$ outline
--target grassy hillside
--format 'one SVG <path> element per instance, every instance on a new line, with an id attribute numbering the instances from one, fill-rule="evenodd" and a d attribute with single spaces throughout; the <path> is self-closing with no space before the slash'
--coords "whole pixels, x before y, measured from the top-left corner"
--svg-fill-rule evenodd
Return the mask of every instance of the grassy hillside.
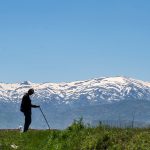
<path id="1" fill-rule="evenodd" d="M 53 130 L 49 131 L 47 130 L 43 131 L 37 130 L 30 130 L 29 132 L 25 133 L 20 133 L 19 131 L 15 130 L 0 130 L 0 150 L 11 150 L 15 149 L 20 150 L 107 150 L 105 149 L 112 150 L 149 150 L 150 148 L 150 129 L 133 129 L 127 128 L 129 129 L 110 128 L 105 126 L 99 126 L 94 128 L 85 126 L 83 125 L 82 120 L 78 120 L 80 121 L 75 121 L 71 126 L 66 129 L 61 131 L 59 130 Z"/>

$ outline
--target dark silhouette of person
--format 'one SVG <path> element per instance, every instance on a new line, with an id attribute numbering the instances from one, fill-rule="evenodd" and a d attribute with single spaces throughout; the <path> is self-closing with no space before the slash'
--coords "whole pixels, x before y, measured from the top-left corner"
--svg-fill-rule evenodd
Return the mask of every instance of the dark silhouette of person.
<path id="1" fill-rule="evenodd" d="M 41 107 L 38 105 L 33 105 L 31 102 L 30 96 L 33 94 L 34 94 L 34 89 L 29 89 L 27 93 L 23 96 L 21 104 L 20 111 L 24 113 L 25 119 L 24 128 L 23 132 L 26 132 L 28 129 L 31 123 L 31 116 L 32 112 L 31 111 L 32 107 L 35 108 Z"/>

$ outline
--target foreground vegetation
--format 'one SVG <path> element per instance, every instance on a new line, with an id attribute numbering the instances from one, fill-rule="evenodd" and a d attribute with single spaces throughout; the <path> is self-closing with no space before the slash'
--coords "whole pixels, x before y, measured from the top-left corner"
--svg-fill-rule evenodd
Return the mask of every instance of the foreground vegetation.
<path id="1" fill-rule="evenodd" d="M 11 150 L 15 149 L 20 150 L 150 150 L 150 129 L 141 129 L 133 128 L 135 129 L 129 128 L 125 129 L 115 128 L 111 128 L 104 126 L 100 125 L 97 127 L 93 128 L 89 126 L 85 126 L 81 120 L 77 121 L 74 121 L 74 122 L 71 126 L 64 130 L 50 130 L 52 131 L 44 130 L 30 130 L 29 132 L 25 133 L 20 133 L 19 130 L 1 130 L 0 133 L 0 150 Z"/>

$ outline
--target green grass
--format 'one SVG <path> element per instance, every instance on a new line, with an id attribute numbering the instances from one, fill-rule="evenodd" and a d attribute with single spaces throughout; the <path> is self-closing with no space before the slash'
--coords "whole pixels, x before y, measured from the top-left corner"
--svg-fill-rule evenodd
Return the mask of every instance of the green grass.
<path id="1" fill-rule="evenodd" d="M 135 128 L 133 129 L 129 128 L 125 129 L 117 128 L 111 128 L 104 126 L 100 126 L 93 128 L 89 126 L 85 126 L 81 120 L 78 121 L 75 121 L 71 126 L 64 130 L 50 130 L 52 131 L 44 130 L 31 130 L 26 133 L 20 133 L 19 131 L 15 130 L 1 130 L 0 133 L 0 150 L 11 150 L 15 149 L 11 147 L 11 145 L 15 145 L 19 147 L 16 148 L 18 150 L 150 150 L 150 129 L 139 129 Z"/>

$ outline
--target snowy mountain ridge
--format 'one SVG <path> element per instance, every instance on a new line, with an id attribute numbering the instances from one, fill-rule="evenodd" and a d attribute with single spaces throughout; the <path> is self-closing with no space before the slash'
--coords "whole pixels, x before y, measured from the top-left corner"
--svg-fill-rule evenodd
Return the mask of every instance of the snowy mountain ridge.
<path id="1" fill-rule="evenodd" d="M 121 77 L 103 77 L 101 78 L 97 78 L 89 80 L 82 81 L 78 81 L 67 83 L 33 83 L 29 81 L 27 81 L 20 83 L 8 84 L 4 83 L 0 83 L 0 100 L 3 101 L 9 102 L 10 101 L 20 102 L 22 95 L 27 92 L 29 88 L 34 88 L 35 90 L 35 94 L 32 99 L 39 99 L 43 101 L 57 101 L 60 103 L 65 103 L 67 104 L 73 101 L 75 101 L 81 99 L 85 99 L 91 103 L 99 101 L 100 102 L 105 102 L 118 101 L 130 98 L 150 100 L 150 83 L 139 80 L 131 79 L 133 78 Z"/>
<path id="2" fill-rule="evenodd" d="M 65 128 L 72 123 L 74 119 L 78 119 L 82 116 L 85 122 L 91 124 L 94 122 L 99 122 L 99 120 L 114 120 L 116 121 L 121 118 L 123 120 L 133 120 L 133 114 L 135 114 L 136 121 L 145 122 L 144 124 L 150 122 L 149 115 L 150 117 L 150 83 L 125 77 L 103 77 L 89 80 L 82 81 L 78 81 L 67 83 L 33 83 L 29 81 L 25 81 L 20 83 L 8 84 L 4 83 L 0 83 L 0 128 L 15 128 L 19 126 L 17 125 L 23 124 L 23 117 L 20 111 L 20 103 L 23 95 L 31 88 L 35 88 L 35 94 L 31 97 L 33 104 L 40 105 L 50 123 L 52 128 L 56 128 L 60 129 Z M 34 128 L 47 128 L 39 109 L 32 109 L 33 120 L 34 119 L 32 126 Z"/>

